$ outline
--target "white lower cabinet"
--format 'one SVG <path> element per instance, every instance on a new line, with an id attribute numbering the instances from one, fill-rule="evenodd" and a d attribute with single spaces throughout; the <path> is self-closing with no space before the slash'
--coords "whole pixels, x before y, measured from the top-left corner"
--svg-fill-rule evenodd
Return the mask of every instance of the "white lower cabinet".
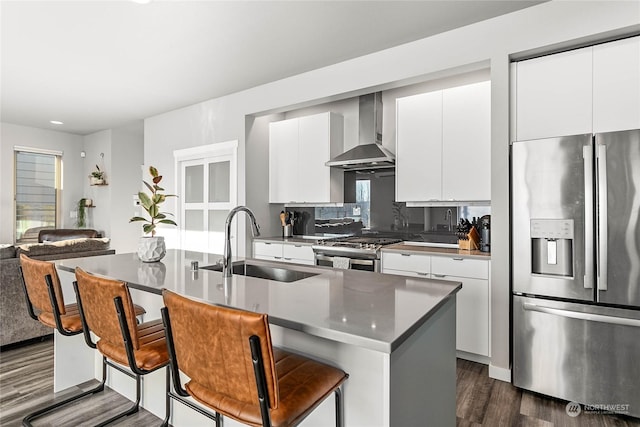
<path id="1" fill-rule="evenodd" d="M 457 350 L 488 357 L 489 353 L 489 261 L 454 257 L 432 257 L 432 278 L 446 280 L 458 281 L 462 282 L 462 288 L 457 295 L 456 332 L 456 346 Z"/>
<path id="2" fill-rule="evenodd" d="M 384 273 L 415 277 L 429 278 L 431 269 L 431 257 L 427 255 L 408 253 L 382 253 L 382 272 Z"/>
<path id="3" fill-rule="evenodd" d="M 490 345 L 489 334 L 490 315 L 489 304 L 489 261 L 465 258 L 441 256 L 432 256 L 412 253 L 382 252 L 382 272 L 390 274 L 455 281 L 462 282 L 462 288 L 456 295 L 456 347 L 459 351 L 488 358 Z"/>
<path id="4" fill-rule="evenodd" d="M 254 258 L 272 261 L 284 262 L 311 265 L 315 265 L 314 254 L 310 245 L 302 245 L 291 243 L 283 243 L 256 241 L 253 245 L 253 254 Z"/>

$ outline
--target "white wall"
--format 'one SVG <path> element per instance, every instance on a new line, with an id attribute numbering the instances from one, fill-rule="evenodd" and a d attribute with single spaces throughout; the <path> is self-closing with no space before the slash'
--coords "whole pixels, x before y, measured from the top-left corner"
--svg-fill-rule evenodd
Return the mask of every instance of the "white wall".
<path id="1" fill-rule="evenodd" d="M 144 124 L 140 122 L 130 126 L 113 129 L 111 145 L 112 171 L 110 178 L 111 197 L 109 214 L 110 224 L 111 247 L 119 253 L 128 252 L 133 252 L 137 250 L 139 237 L 143 235 L 141 222 L 129 223 L 131 216 L 142 214 L 142 208 L 134 207 L 133 196 L 139 192 L 142 185 L 142 166 L 144 162 L 143 149 L 144 145 L 143 130 Z M 148 175 L 143 178 L 148 180 Z"/>
<path id="2" fill-rule="evenodd" d="M 512 55 L 522 55 L 535 50 L 541 52 L 603 39 L 640 30 L 640 3 L 611 1 L 581 2 L 552 1 L 527 9 L 313 71 L 153 117 L 145 120 L 145 163 L 159 167 L 170 182 L 174 182 L 172 150 L 235 139 L 239 140 L 239 202 L 244 203 L 248 188 L 259 183 L 265 177 L 252 175 L 251 170 L 245 170 L 245 116 L 270 112 L 281 112 L 380 90 L 399 87 L 483 67 L 489 63 L 492 86 L 492 266 L 491 274 L 492 334 L 490 374 L 509 379 L 509 192 L 509 61 Z M 269 220 L 259 217 L 258 222 Z"/>
<path id="3" fill-rule="evenodd" d="M 70 212 L 75 209 L 76 202 L 83 197 L 83 184 L 85 184 L 83 165 L 80 153 L 83 149 L 83 140 L 82 136 L 61 132 L 40 129 L 5 123 L 0 123 L 0 243 L 14 243 L 14 204 L 13 197 L 15 185 L 14 158 L 14 146 L 20 146 L 52 150 L 58 150 L 63 152 L 63 176 L 61 196 L 61 223 L 59 228 L 76 228 L 75 219 L 70 219 Z"/>
<path id="4" fill-rule="evenodd" d="M 104 237 L 111 237 L 111 230 L 109 217 L 111 206 L 111 179 L 114 175 L 112 168 L 111 154 L 112 148 L 111 140 L 112 136 L 112 130 L 103 130 L 84 137 L 84 147 L 86 154 L 84 160 L 82 181 L 83 183 L 84 197 L 92 199 L 95 207 L 87 210 L 87 228 L 93 228 L 101 232 Z M 95 170 L 97 164 L 105 174 L 105 180 L 110 185 L 98 186 L 90 186 L 88 177 L 91 172 Z"/>
<path id="5" fill-rule="evenodd" d="M 143 123 L 139 122 L 124 127 L 100 131 L 84 137 L 84 145 L 86 153 L 84 164 L 84 191 L 85 197 L 93 199 L 95 207 L 88 210 L 88 227 L 97 229 L 111 239 L 111 247 L 119 253 L 136 251 L 138 239 L 142 234 L 141 223 L 129 223 L 129 218 L 142 212 L 133 206 L 133 196 L 142 188 L 143 140 Z M 96 164 L 104 171 L 108 185 L 104 186 L 89 186 L 88 176 L 95 168 Z"/>

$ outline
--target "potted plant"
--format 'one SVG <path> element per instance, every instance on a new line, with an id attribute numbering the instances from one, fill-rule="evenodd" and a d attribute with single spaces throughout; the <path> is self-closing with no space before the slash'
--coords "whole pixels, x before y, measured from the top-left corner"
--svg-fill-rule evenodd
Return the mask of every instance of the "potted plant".
<path id="1" fill-rule="evenodd" d="M 96 170 L 92 171 L 90 175 L 89 176 L 91 185 L 103 185 L 105 184 L 104 175 L 104 171 L 101 171 L 98 165 L 96 165 Z"/>
<path id="2" fill-rule="evenodd" d="M 167 224 L 177 226 L 176 222 L 166 217 L 172 213 L 160 211 L 159 206 L 164 203 L 167 197 L 177 197 L 174 195 L 163 194 L 164 189 L 158 185 L 163 178 L 155 167 L 149 166 L 149 172 L 152 178 L 151 183 L 144 180 L 143 181 L 150 193 L 148 194 L 142 191 L 138 193 L 140 204 L 148 214 L 148 218 L 137 216 L 132 217 L 129 222 L 136 222 L 140 221 L 144 222 L 143 227 L 143 231 L 146 236 L 141 237 L 138 250 L 138 256 L 144 262 L 156 262 L 163 258 L 166 252 L 165 242 L 163 236 L 156 236 L 156 228 L 157 224 Z"/>
<path id="3" fill-rule="evenodd" d="M 86 199 L 85 198 L 81 198 L 78 202 L 77 207 L 77 219 L 76 223 L 78 228 L 85 228 L 86 226 L 86 211 L 85 209 L 87 205 L 86 203 Z"/>

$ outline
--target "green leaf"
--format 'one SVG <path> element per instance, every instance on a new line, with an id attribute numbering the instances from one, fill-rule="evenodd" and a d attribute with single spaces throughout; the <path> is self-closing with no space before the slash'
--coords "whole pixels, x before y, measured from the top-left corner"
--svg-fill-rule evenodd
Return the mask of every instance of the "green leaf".
<path id="1" fill-rule="evenodd" d="M 166 218 L 166 215 L 164 213 L 160 212 L 154 217 L 157 219 L 162 219 Z"/>
<path id="2" fill-rule="evenodd" d="M 142 221 L 148 222 L 149 221 L 145 218 L 137 216 L 130 218 L 129 222 L 133 222 Z"/>
<path id="3" fill-rule="evenodd" d="M 154 231 L 156 227 L 155 224 L 145 224 L 143 227 L 143 232 L 145 233 L 149 233 Z"/>
<path id="4" fill-rule="evenodd" d="M 148 212 L 153 203 L 147 194 L 143 192 L 138 192 L 138 196 L 143 207 L 144 207 Z"/>
<path id="5" fill-rule="evenodd" d="M 143 180 L 143 182 L 148 189 L 153 193 L 155 193 L 155 191 L 153 187 L 147 182 Z"/>
<path id="6" fill-rule="evenodd" d="M 150 166 L 149 169 L 150 174 L 154 177 L 154 178 L 158 176 L 158 171 L 154 166 Z"/>
<path id="7" fill-rule="evenodd" d="M 160 223 L 166 224 L 170 224 L 176 226 L 177 226 L 177 223 L 172 220 L 168 219 L 163 219 L 158 222 Z"/>
<path id="8" fill-rule="evenodd" d="M 159 211 L 158 210 L 158 206 L 154 204 L 150 206 L 148 210 L 149 215 L 153 218 L 155 218 Z"/>

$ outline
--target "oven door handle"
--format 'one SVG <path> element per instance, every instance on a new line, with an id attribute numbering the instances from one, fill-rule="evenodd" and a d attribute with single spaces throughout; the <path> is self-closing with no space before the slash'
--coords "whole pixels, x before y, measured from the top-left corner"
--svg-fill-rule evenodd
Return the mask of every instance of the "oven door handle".
<path id="1" fill-rule="evenodd" d="M 374 266 L 375 264 L 375 260 L 371 259 L 361 259 L 353 258 L 349 257 L 350 260 L 350 264 L 360 265 L 367 266 Z M 320 254 L 316 254 L 315 256 L 316 260 L 327 261 L 332 261 L 334 257 Z"/>

